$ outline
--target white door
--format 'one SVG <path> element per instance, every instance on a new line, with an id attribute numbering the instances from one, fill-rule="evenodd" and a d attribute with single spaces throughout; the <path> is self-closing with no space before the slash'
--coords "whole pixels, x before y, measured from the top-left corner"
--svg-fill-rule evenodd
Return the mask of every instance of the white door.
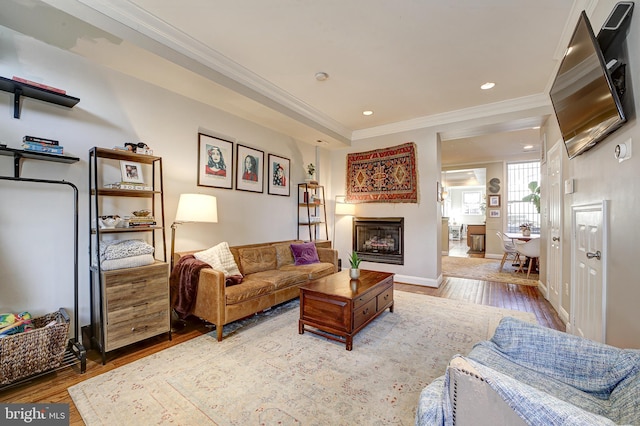
<path id="1" fill-rule="evenodd" d="M 566 323 L 569 319 L 566 312 L 562 310 L 562 243 L 561 239 L 562 215 L 562 196 L 563 192 L 562 187 L 561 162 L 563 145 L 560 140 L 554 147 L 550 149 L 548 155 L 547 178 L 547 183 L 549 194 L 547 258 L 546 297 Z"/>
<path id="2" fill-rule="evenodd" d="M 606 246 L 607 202 L 572 207 L 572 227 L 574 238 L 572 245 L 572 258 L 573 267 L 571 315 L 571 333 L 579 335 L 600 342 L 605 343 L 606 317 Z"/>

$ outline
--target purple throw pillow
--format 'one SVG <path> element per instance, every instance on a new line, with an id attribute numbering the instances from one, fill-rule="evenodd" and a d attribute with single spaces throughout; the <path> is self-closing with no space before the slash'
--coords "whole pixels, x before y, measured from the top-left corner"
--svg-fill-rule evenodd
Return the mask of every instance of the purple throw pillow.
<path id="1" fill-rule="evenodd" d="M 310 242 L 309 243 L 291 244 L 291 248 L 293 256 L 295 261 L 295 265 L 303 265 L 316 263 L 320 263 L 315 244 L 316 243 Z"/>

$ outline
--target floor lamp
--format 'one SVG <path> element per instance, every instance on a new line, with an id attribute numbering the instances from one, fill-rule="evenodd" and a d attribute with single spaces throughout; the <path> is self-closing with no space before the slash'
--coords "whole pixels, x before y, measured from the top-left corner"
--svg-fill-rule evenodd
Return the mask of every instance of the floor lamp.
<path id="1" fill-rule="evenodd" d="M 333 238 L 332 243 L 334 247 L 332 248 L 337 249 L 335 242 L 336 225 L 336 216 L 355 216 L 355 204 L 347 203 L 344 196 L 335 196 L 335 204 L 333 220 Z"/>
<path id="2" fill-rule="evenodd" d="M 218 223 L 217 206 L 217 200 L 215 196 L 200 194 L 181 194 L 179 200 L 175 220 L 171 226 L 171 271 L 174 266 L 175 242 L 175 232 L 178 225 L 185 223 L 195 222 L 214 223 Z"/>

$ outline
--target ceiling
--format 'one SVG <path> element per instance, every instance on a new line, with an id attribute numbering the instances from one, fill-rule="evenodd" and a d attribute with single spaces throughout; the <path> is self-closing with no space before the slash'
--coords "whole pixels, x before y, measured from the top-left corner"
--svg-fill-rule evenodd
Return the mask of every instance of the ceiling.
<path id="1" fill-rule="evenodd" d="M 467 163 L 498 154 L 501 158 L 520 155 L 525 145 L 534 144 L 534 151 L 539 152 L 539 131 L 534 130 L 551 112 L 547 92 L 581 9 L 593 9 L 595 0 L 279 0 L 191 0 L 187 3 L 173 0 L 11 0 L 11 5 L 4 5 L 3 14 L 24 15 L 21 20 L 7 18 L 0 23 L 64 48 L 115 69 L 213 105 L 304 141 L 331 149 L 347 146 L 357 139 L 444 124 L 443 163 Z M 456 128 L 455 123 L 460 117 L 483 118 L 503 111 L 522 111 L 518 118 L 483 128 Z M 485 81 L 497 84 L 491 91 L 479 89 Z M 329 75 L 323 82 L 314 76 L 321 71 Z M 373 115 L 363 116 L 363 110 L 373 110 Z"/>

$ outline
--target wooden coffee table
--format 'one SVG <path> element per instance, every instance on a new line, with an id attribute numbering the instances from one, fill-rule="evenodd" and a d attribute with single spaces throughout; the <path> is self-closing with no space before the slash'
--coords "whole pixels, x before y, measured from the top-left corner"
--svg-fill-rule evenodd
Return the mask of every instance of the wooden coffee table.
<path id="1" fill-rule="evenodd" d="M 315 280 L 306 285 L 300 287 L 300 309 L 299 334 L 303 334 L 305 330 L 332 340 L 346 343 L 346 350 L 352 350 L 354 336 L 383 312 L 387 308 L 393 313 L 393 287 L 394 273 L 361 270 L 361 274 L 359 280 L 350 280 L 348 269 L 335 274 Z"/>

